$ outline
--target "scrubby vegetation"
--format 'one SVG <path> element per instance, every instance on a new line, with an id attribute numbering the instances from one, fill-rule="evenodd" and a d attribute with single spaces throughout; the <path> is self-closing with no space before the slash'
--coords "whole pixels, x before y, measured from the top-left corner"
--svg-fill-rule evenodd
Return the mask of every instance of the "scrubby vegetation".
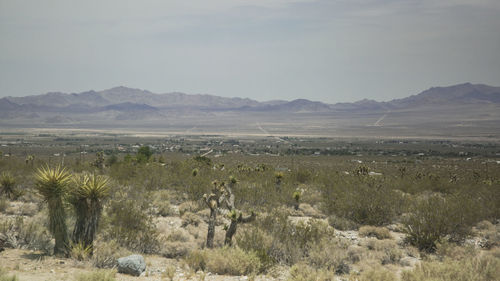
<path id="1" fill-rule="evenodd" d="M 55 158 L 53 144 L 30 152 L 33 157 L 27 162 L 12 145 L 9 157 L 1 156 L 0 240 L 4 247 L 38 250 L 47 255 L 54 254 L 89 263 L 98 268 L 112 268 L 119 257 L 133 253 L 142 253 L 183 260 L 191 270 L 234 275 L 283 275 L 290 280 L 334 280 L 334 276 L 350 280 L 490 280 L 499 273 L 500 167 L 498 160 L 499 146 L 460 145 L 461 155 L 448 146 L 439 151 L 437 144 L 430 144 L 435 150 L 422 150 L 424 145 L 401 148 L 396 144 L 351 144 L 287 138 L 287 143 L 264 139 L 250 142 L 208 139 L 188 140 L 157 140 L 143 145 L 126 139 L 118 146 L 108 139 L 88 144 L 86 154 L 74 143 L 59 146 L 65 157 Z M 80 276 L 78 280 L 113 280 L 114 273 L 101 271 L 91 275 Z M 207 146 L 215 149 L 214 155 L 193 153 Z"/>

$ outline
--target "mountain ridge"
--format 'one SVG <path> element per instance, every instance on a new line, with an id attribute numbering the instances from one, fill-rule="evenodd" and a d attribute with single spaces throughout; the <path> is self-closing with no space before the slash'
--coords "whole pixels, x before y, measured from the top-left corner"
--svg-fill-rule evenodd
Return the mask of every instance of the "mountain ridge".
<path id="1" fill-rule="evenodd" d="M 297 99 L 290 101 L 276 100 L 261 102 L 246 98 L 229 98 L 210 95 L 192 95 L 176 92 L 172 93 L 156 94 L 146 90 L 129 88 L 121 86 L 101 91 L 89 91 L 71 94 L 56 92 L 33 96 L 0 98 L 0 128 L 90 128 L 159 130 L 173 132 L 198 133 L 202 134 L 218 132 L 267 135 L 284 134 L 358 136 L 362 135 L 385 136 L 410 136 L 433 135 L 442 137 L 455 136 L 479 136 L 500 138 L 500 87 L 466 83 L 444 87 L 432 87 L 420 93 L 403 98 L 380 102 L 375 100 L 365 99 L 350 103 L 341 103 L 331 104 L 305 99 Z"/>
<path id="2" fill-rule="evenodd" d="M 330 104 L 318 101 L 313 101 L 306 99 L 298 99 L 290 101 L 277 100 L 261 102 L 247 98 L 234 97 L 230 98 L 204 94 L 188 94 L 177 92 L 159 94 L 144 90 L 120 86 L 100 91 L 91 90 L 79 93 L 73 93 L 51 92 L 44 94 L 20 97 L 7 96 L 1 99 L 11 102 L 10 107 L 21 106 L 31 106 L 38 109 L 45 107 L 65 107 L 77 104 L 83 106 L 105 108 L 112 105 L 126 103 L 133 107 L 143 104 L 160 109 L 169 109 L 181 107 L 204 109 L 235 109 L 263 111 L 264 110 L 289 110 L 300 112 L 339 110 L 387 110 L 438 104 L 443 102 L 452 103 L 500 103 L 500 88 L 481 84 L 464 83 L 445 87 L 432 87 L 418 94 L 388 101 L 378 101 L 366 98 L 355 102 Z"/>

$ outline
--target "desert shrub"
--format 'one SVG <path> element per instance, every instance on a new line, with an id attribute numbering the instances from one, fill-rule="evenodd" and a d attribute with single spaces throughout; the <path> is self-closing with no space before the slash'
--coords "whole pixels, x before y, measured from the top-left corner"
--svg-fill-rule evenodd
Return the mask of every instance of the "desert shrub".
<path id="1" fill-rule="evenodd" d="M 9 275 L 8 271 L 5 269 L 1 267 L 0 268 L 0 281 L 17 281 L 19 280 L 17 276 L 15 275 Z"/>
<path id="2" fill-rule="evenodd" d="M 108 205 L 105 219 L 107 226 L 103 231 L 104 237 L 108 240 L 116 239 L 119 244 L 132 250 L 147 253 L 153 253 L 159 250 L 158 232 L 151 213 L 151 199 L 148 194 L 132 187 L 121 187 L 119 191 L 115 194 Z"/>
<path id="3" fill-rule="evenodd" d="M 185 226 L 191 225 L 198 226 L 202 221 L 200 217 L 196 214 L 189 212 L 185 212 L 182 216 L 182 227 L 187 227 Z"/>
<path id="4" fill-rule="evenodd" d="M 399 193 L 379 183 L 372 179 L 366 179 L 363 176 L 358 179 L 352 179 L 349 181 L 334 183 L 327 182 L 323 188 L 323 205 L 326 213 L 330 215 L 334 214 L 335 216 L 346 218 L 353 221 L 358 224 L 371 225 L 380 226 L 392 222 L 401 211 L 402 206 L 404 206 L 405 198 Z"/>
<path id="5" fill-rule="evenodd" d="M 471 258 L 475 256 L 477 252 L 473 245 L 460 246 L 454 243 L 444 240 L 436 243 L 436 249 L 435 254 L 442 259 L 449 258 L 456 260 L 460 260 L 466 258 Z"/>
<path id="6" fill-rule="evenodd" d="M 82 273 L 76 276 L 76 281 L 112 281 L 116 280 L 115 277 L 116 271 L 114 270 L 98 270 L 88 273 Z"/>
<path id="7" fill-rule="evenodd" d="M 349 258 L 347 252 L 349 244 L 347 241 L 336 238 L 324 238 L 312 245 L 309 251 L 309 255 L 307 259 L 307 263 L 317 269 L 327 269 L 336 273 L 337 274 L 345 274 L 349 273 L 350 269 L 348 263 Z"/>
<path id="8" fill-rule="evenodd" d="M 369 249 L 368 257 L 372 259 L 378 260 L 382 264 L 388 264 L 395 263 L 399 262 L 403 255 L 403 251 L 398 247 L 397 243 L 393 240 L 380 240 L 373 238 L 371 238 L 364 241 L 360 244 Z"/>
<path id="9" fill-rule="evenodd" d="M 21 191 L 16 188 L 16 180 L 14 176 L 9 172 L 2 172 L 0 175 L 0 194 L 4 195 L 9 198 L 12 199 L 16 199 L 22 195 Z"/>
<path id="10" fill-rule="evenodd" d="M 165 217 L 171 215 L 175 213 L 173 209 L 171 207 L 169 199 L 170 199 L 169 192 L 166 190 L 155 191 L 154 196 L 153 206 L 156 210 L 156 214 Z"/>
<path id="11" fill-rule="evenodd" d="M 198 203 L 194 201 L 187 201 L 182 203 L 181 203 L 178 208 L 179 208 L 179 213 L 182 217 L 183 213 L 190 212 L 194 213 L 201 209 Z M 203 197 L 199 197 L 201 198 L 197 198 L 197 200 L 198 200 Z"/>
<path id="12" fill-rule="evenodd" d="M 449 196 L 445 198 L 437 195 L 433 195 L 428 198 L 419 199 L 414 202 L 410 209 L 410 213 L 403 221 L 405 233 L 409 242 L 421 250 L 434 251 L 436 246 L 436 242 L 447 236 L 452 240 L 457 241 L 463 240 L 471 231 L 471 226 L 479 220 L 475 207 L 480 208 L 474 200 L 467 196 L 457 195 Z"/>
<path id="13" fill-rule="evenodd" d="M 186 262 L 194 271 L 201 270 L 219 274 L 240 275 L 247 275 L 253 273 L 258 273 L 261 269 L 261 264 L 259 259 L 255 253 L 251 252 L 246 252 L 240 248 L 236 247 L 224 247 L 224 248 L 196 250 L 190 253 L 186 258 Z"/>
<path id="14" fill-rule="evenodd" d="M 0 198 L 0 212 L 5 212 L 7 208 L 8 208 L 10 204 L 9 201 L 8 201 L 4 198 Z"/>
<path id="15" fill-rule="evenodd" d="M 336 229 L 344 231 L 347 230 L 357 230 L 359 226 L 358 224 L 351 220 L 341 217 L 339 217 L 335 215 L 332 215 L 328 217 L 328 221 L 329 225 L 330 225 Z"/>
<path id="16" fill-rule="evenodd" d="M 101 239 L 97 239 L 94 244 L 94 249 L 91 260 L 92 264 L 96 267 L 101 268 L 112 268 L 116 266 L 117 260 L 118 258 L 129 255 L 131 252 L 124 248 L 120 246 L 120 244 L 115 240 L 108 241 L 104 241 Z"/>
<path id="17" fill-rule="evenodd" d="M 397 276 L 392 272 L 382 267 L 376 267 L 362 272 L 359 276 L 354 276 L 349 280 L 356 281 L 394 281 L 399 280 L 395 277 Z"/>
<path id="18" fill-rule="evenodd" d="M 188 242 L 190 239 L 190 235 L 185 229 L 181 228 L 182 229 L 175 229 L 169 232 L 166 238 L 166 241 L 175 242 Z"/>
<path id="19" fill-rule="evenodd" d="M 392 237 L 388 229 L 384 227 L 364 226 L 359 229 L 359 235 L 362 237 L 375 237 L 378 239 L 392 239 Z"/>
<path id="20" fill-rule="evenodd" d="M 161 255 L 167 258 L 179 258 L 184 257 L 198 247 L 196 243 L 192 242 L 167 241 L 165 241 L 162 245 L 160 252 L 161 252 Z"/>
<path id="21" fill-rule="evenodd" d="M 402 281 L 422 281 L 426 280 L 445 281 L 466 281 L 470 280 L 481 281 L 490 281 L 497 280 L 498 276 L 500 276 L 500 257 L 487 254 L 476 256 L 476 257 L 457 260 L 446 259 L 442 262 L 438 261 L 429 261 L 423 262 L 414 269 L 410 271 L 403 271 L 401 278 Z"/>
<path id="22" fill-rule="evenodd" d="M 288 217 L 288 212 L 281 209 L 278 209 L 257 221 L 259 227 L 268 233 L 272 238 L 271 246 L 268 250 L 268 255 L 276 262 L 292 265 L 298 262 L 309 254 L 309 250 L 313 244 L 325 237 L 334 235 L 332 229 L 325 223 L 319 220 L 314 219 L 306 220 L 300 220 L 296 222 L 291 221 Z"/>
<path id="23" fill-rule="evenodd" d="M 46 254 L 51 254 L 53 250 L 54 245 L 52 242 L 52 237 L 48 230 L 46 220 L 41 213 L 35 217 L 31 218 L 16 217 L 12 219 L 7 219 L 0 224 L 0 232 L 10 238 L 10 243 L 12 247 L 19 247 L 37 251 L 41 251 Z"/>
<path id="24" fill-rule="evenodd" d="M 332 281 L 336 280 L 334 272 L 327 269 L 317 269 L 310 266 L 306 264 L 297 264 L 292 266 L 289 273 L 290 275 L 287 281 Z"/>
<path id="25" fill-rule="evenodd" d="M 249 226 L 243 231 L 239 231 L 236 237 L 236 241 L 238 246 L 244 250 L 248 252 L 254 252 L 259 258 L 261 262 L 263 269 L 266 270 L 274 264 L 275 260 L 271 258 L 269 254 L 271 250 L 273 238 L 267 233 L 259 228 L 255 226 Z"/>
<path id="26" fill-rule="evenodd" d="M 311 180 L 312 176 L 313 176 L 311 171 L 307 169 L 301 168 L 300 168 L 296 170 L 291 174 L 292 180 L 301 183 L 305 183 Z"/>

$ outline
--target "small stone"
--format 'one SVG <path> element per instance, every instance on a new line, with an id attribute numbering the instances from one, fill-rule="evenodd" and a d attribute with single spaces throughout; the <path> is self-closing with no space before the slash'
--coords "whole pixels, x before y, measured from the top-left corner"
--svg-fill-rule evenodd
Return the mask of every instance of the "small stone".
<path id="1" fill-rule="evenodd" d="M 52 269 L 51 268 L 50 273 L 54 274 L 56 272 L 54 271 L 56 270 Z"/>

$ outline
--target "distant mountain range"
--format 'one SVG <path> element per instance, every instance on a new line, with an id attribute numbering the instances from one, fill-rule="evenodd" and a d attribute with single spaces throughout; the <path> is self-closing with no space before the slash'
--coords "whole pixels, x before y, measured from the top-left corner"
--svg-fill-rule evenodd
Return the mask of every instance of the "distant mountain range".
<path id="1" fill-rule="evenodd" d="M 433 87 L 416 95 L 384 102 L 366 99 L 351 103 L 328 104 L 304 99 L 289 101 L 280 100 L 261 102 L 246 98 L 229 98 L 210 95 L 193 95 L 175 92 L 163 94 L 156 94 L 146 90 L 134 89 L 121 86 L 101 91 L 91 91 L 70 94 L 57 92 L 21 97 L 5 97 L 0 99 L 0 126 L 8 127 L 17 126 L 21 127 L 30 126 L 96 127 L 105 126 L 109 127 L 150 126 L 156 128 L 197 128 L 199 124 L 205 128 L 220 128 L 225 131 L 236 129 L 245 131 L 248 122 L 263 123 L 276 121 L 286 128 L 290 125 L 287 121 L 297 124 L 297 121 L 321 127 L 329 120 L 336 124 L 336 131 L 359 127 L 368 126 L 374 118 L 372 125 L 390 128 L 410 128 L 417 120 L 421 120 L 421 125 L 426 123 L 432 114 L 440 118 L 436 123 L 454 121 L 461 126 L 471 127 L 472 122 L 500 120 L 498 112 L 500 108 L 500 87 L 466 83 L 447 87 Z M 391 118 L 400 115 L 412 119 L 397 125 L 391 123 Z"/>

